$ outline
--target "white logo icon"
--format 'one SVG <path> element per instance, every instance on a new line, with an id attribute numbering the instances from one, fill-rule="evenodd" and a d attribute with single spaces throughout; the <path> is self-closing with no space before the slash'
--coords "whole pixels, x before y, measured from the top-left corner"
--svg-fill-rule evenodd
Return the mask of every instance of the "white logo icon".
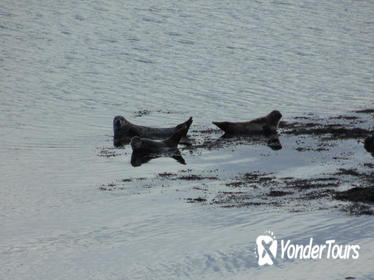
<path id="1" fill-rule="evenodd" d="M 261 266 L 266 264 L 271 265 L 273 264 L 274 260 L 276 257 L 277 251 L 277 247 L 278 243 L 274 236 L 267 235 L 261 235 L 257 237 L 256 241 L 258 257 L 258 265 Z"/>

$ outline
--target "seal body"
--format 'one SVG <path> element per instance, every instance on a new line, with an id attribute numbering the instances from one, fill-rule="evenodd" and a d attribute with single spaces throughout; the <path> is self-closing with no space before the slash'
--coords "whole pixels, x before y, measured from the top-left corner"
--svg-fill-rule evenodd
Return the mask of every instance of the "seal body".
<path id="1" fill-rule="evenodd" d="M 369 136 L 371 137 L 367 137 L 364 142 L 364 146 L 366 150 L 374 156 L 374 136 Z"/>
<path id="2" fill-rule="evenodd" d="M 178 143 L 179 143 L 181 138 L 186 135 L 187 132 L 190 126 L 185 125 L 168 138 L 164 140 L 154 140 L 147 138 L 142 138 L 138 136 L 134 136 L 131 140 L 131 145 L 133 152 L 140 153 L 159 153 L 168 152 L 172 150 L 177 150 Z"/>
<path id="3" fill-rule="evenodd" d="M 261 134 L 268 135 L 276 133 L 281 117 L 282 119 L 282 115 L 279 111 L 275 110 L 265 116 L 250 121 L 242 122 L 212 122 L 226 133 L 231 135 L 242 134 L 246 135 L 257 134 Z"/>
<path id="4" fill-rule="evenodd" d="M 127 120 L 122 116 L 116 116 L 113 120 L 113 129 L 114 135 L 113 142 L 114 146 L 120 146 L 126 144 L 128 144 L 133 137 L 137 136 L 141 138 L 160 139 L 165 139 L 170 137 L 180 129 L 186 127 L 187 129 L 182 137 L 185 137 L 192 122 L 192 116 L 187 121 L 176 126 L 175 127 L 161 128 L 150 127 L 137 125 L 132 123 Z"/>

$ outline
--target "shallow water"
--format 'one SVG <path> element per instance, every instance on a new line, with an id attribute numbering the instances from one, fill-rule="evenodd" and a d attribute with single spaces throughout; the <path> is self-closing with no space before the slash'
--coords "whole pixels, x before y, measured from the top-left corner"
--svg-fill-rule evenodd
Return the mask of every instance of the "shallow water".
<path id="1" fill-rule="evenodd" d="M 272 152 L 265 146 L 231 148 L 189 154 L 188 150 L 182 150 L 187 165 L 180 165 L 172 158 L 159 158 L 134 169 L 130 164 L 131 148 L 112 149 L 112 118 L 120 113 L 135 123 L 159 126 L 175 125 L 193 115 L 194 121 L 191 130 L 211 128 L 211 120 L 248 120 L 278 108 L 289 121 L 293 116 L 311 113 L 319 116 L 334 115 L 369 106 L 374 100 L 373 82 L 374 4 L 370 1 L 330 1 L 323 3 L 292 1 L 190 1 L 184 2 L 162 1 L 6 1 L 0 3 L 0 131 L 1 183 L 0 194 L 0 278 L 8 279 L 202 279 L 278 275 L 294 272 L 300 279 L 305 274 L 329 267 L 330 278 L 340 278 L 352 275 L 370 279 L 374 242 L 370 233 L 374 230 L 371 216 L 350 217 L 338 211 L 310 211 L 294 213 L 269 207 L 255 208 L 225 209 L 209 205 L 188 204 L 185 200 L 200 183 L 157 181 L 157 174 L 191 169 L 203 173 L 222 172 L 228 176 L 245 171 L 263 169 L 281 171 L 277 164 L 286 156 L 282 151 Z M 339 262 L 284 262 L 272 267 L 259 268 L 253 251 L 256 236 L 270 229 L 281 237 L 304 240 L 311 236 L 321 240 L 334 237 L 341 242 L 360 243 L 364 249 L 359 261 Z M 306 159 L 300 155 L 282 172 L 293 174 L 311 171 L 308 166 L 303 169 Z M 99 190 L 103 185 L 116 184 L 127 178 L 149 178 L 120 184 L 121 188 L 110 192 Z M 358 151 L 356 157 L 368 161 L 372 160 L 366 152 Z M 103 151 L 115 152 L 115 157 L 103 156 Z M 312 165 L 319 169 L 326 167 L 317 161 Z M 262 154 L 267 154 L 264 160 L 260 160 Z M 207 182 L 214 187 L 216 182 Z"/>

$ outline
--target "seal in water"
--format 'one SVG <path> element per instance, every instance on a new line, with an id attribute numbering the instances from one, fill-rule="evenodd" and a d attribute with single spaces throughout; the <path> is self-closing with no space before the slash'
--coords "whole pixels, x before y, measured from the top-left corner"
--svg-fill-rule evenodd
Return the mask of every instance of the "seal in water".
<path id="1" fill-rule="evenodd" d="M 282 115 L 279 111 L 275 110 L 265 116 L 250 121 L 244 122 L 212 122 L 221 129 L 227 134 L 235 135 L 236 134 L 244 134 L 248 135 L 255 134 L 261 134 L 268 135 L 276 133 L 281 117 L 282 119 Z"/>
<path id="2" fill-rule="evenodd" d="M 371 153 L 372 156 L 374 156 L 374 136 L 369 136 L 371 137 L 367 137 L 364 142 L 364 146 L 366 150 L 370 153 Z"/>
<path id="3" fill-rule="evenodd" d="M 154 140 L 147 138 L 141 138 L 138 136 L 133 137 L 131 140 L 131 145 L 133 152 L 142 153 L 157 153 L 168 152 L 173 150 L 177 150 L 178 143 L 179 143 L 181 138 L 186 135 L 189 128 L 188 124 L 184 125 L 171 136 L 164 140 Z"/>
<path id="4" fill-rule="evenodd" d="M 173 134 L 186 125 L 187 129 L 182 137 L 185 137 L 193 121 L 191 117 L 185 122 L 178 125 L 174 127 L 164 128 L 156 128 L 137 125 L 132 123 L 128 121 L 122 116 L 116 116 L 113 120 L 113 128 L 114 134 L 113 143 L 116 147 L 127 144 L 129 143 L 132 137 L 136 136 L 146 138 L 160 139 L 164 139 L 169 137 L 173 135 Z"/>

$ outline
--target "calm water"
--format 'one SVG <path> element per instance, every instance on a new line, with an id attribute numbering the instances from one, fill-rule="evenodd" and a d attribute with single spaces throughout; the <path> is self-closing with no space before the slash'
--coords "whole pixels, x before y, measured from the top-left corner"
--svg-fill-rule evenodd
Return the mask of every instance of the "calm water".
<path id="1" fill-rule="evenodd" d="M 173 159 L 157 159 L 135 169 L 129 163 L 130 148 L 112 150 L 112 117 L 121 114 L 136 123 L 167 126 L 173 125 L 193 116 L 195 128 L 210 128 L 212 120 L 247 120 L 277 109 L 282 111 L 285 119 L 310 112 L 319 115 L 337 114 L 364 107 L 373 102 L 374 34 L 373 1 L 236 1 L 45 1 L 3 0 L 0 4 L 0 158 L 0 279 L 217 279 L 278 276 L 283 275 L 300 278 L 307 273 L 330 273 L 331 279 L 354 275 L 369 279 L 374 270 L 367 265 L 374 262 L 373 220 L 368 217 L 350 217 L 338 212 L 289 213 L 278 209 L 224 209 L 185 203 L 181 198 L 191 193 L 191 184 L 163 187 L 157 180 L 148 188 L 134 181 L 122 190 L 111 192 L 100 191 L 100 186 L 131 177 L 153 178 L 157 173 L 189 168 L 201 171 L 212 170 L 226 163 L 235 163 L 229 154 L 225 156 L 207 152 L 199 156 L 185 154 L 187 166 L 177 165 Z M 253 251 L 255 238 L 270 228 L 280 237 L 304 240 L 312 236 L 322 241 L 333 237 L 343 242 L 359 243 L 363 249 L 361 257 L 357 262 L 285 262 L 276 266 L 259 268 Z M 117 153 L 115 157 L 101 157 L 103 149 Z M 136 112 L 148 110 L 149 114 L 141 116 Z"/>

